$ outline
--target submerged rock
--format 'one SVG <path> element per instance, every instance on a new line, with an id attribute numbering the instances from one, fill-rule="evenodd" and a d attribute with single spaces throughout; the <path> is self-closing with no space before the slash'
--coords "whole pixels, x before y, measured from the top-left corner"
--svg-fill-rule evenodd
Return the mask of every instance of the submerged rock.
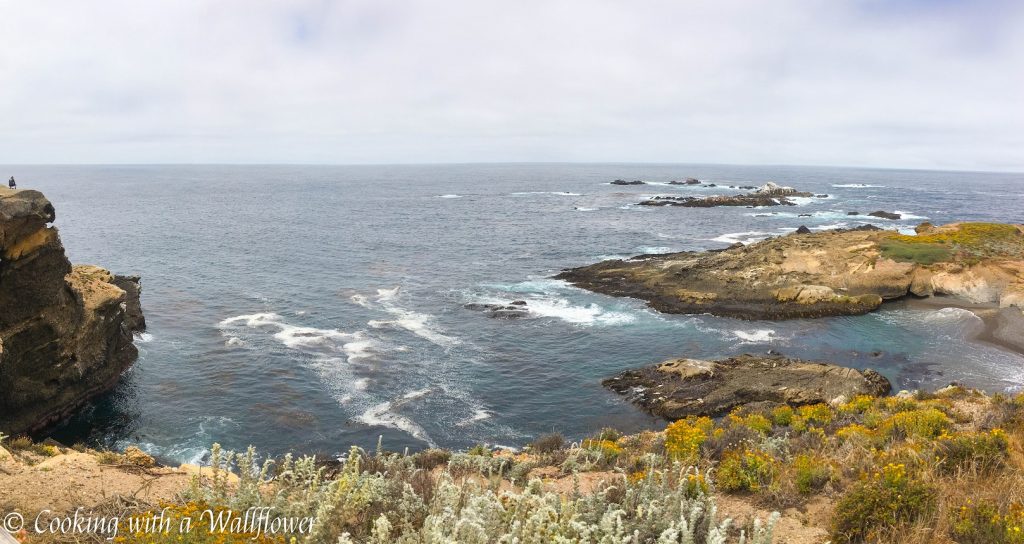
<path id="1" fill-rule="evenodd" d="M 53 206 L 40 192 L 28 190 L 14 191 L 0 188 L 0 393 L 0 431 L 11 434 L 36 430 L 62 419 L 92 397 L 111 388 L 123 371 L 135 361 L 137 355 L 132 333 L 145 325 L 138 299 L 141 288 L 136 277 L 117 278 L 103 268 L 87 265 L 72 266 L 66 256 L 56 228 L 48 225 L 56 218 Z"/>
<path id="2" fill-rule="evenodd" d="M 498 319 L 514 319 L 528 316 L 527 302 L 522 300 L 518 300 L 512 302 L 507 305 L 503 304 L 471 303 L 465 304 L 463 308 L 484 312 L 487 317 Z"/>
<path id="3" fill-rule="evenodd" d="M 718 361 L 687 359 L 674 359 L 655 365 L 627 371 L 603 381 L 603 385 L 616 392 L 627 396 L 631 401 L 652 414 L 671 420 L 700 415 L 713 416 L 726 414 L 734 408 L 757 403 L 799 405 L 840 402 L 859 394 L 877 396 L 889 393 L 892 387 L 886 378 L 873 370 L 860 370 L 824 363 L 774 356 L 742 355 Z"/>

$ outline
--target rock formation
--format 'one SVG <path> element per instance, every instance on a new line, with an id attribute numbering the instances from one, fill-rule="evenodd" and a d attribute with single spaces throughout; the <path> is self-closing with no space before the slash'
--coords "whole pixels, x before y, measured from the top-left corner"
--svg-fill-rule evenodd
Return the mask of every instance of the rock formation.
<path id="1" fill-rule="evenodd" d="M 769 182 L 747 194 L 729 195 L 715 195 L 703 197 L 657 196 L 651 199 L 640 202 L 639 205 L 650 206 L 710 207 L 727 206 L 735 206 L 756 207 L 786 205 L 796 205 L 789 197 L 807 197 L 814 196 L 813 193 L 798 191 L 791 187 L 783 187 L 771 182 Z M 715 184 L 710 184 L 706 187 L 715 187 Z"/>
<path id="2" fill-rule="evenodd" d="M 890 381 L 871 369 L 862 371 L 830 364 L 804 361 L 777 356 L 757 357 L 748 354 L 717 361 L 708 361 L 692 359 L 674 359 L 656 365 L 628 371 L 603 381 L 603 385 L 629 398 L 634 403 L 653 414 L 674 420 L 692 415 L 718 416 L 727 413 L 735 407 L 754 404 L 787 404 L 795 406 L 808 404 L 844 402 L 859 394 L 878 396 L 886 394 L 891 390 Z"/>
<path id="3" fill-rule="evenodd" d="M 647 183 L 641 180 L 636 180 L 630 181 L 619 179 L 617 179 L 609 183 L 612 185 L 644 185 Z"/>
<path id="4" fill-rule="evenodd" d="M 56 228 L 47 225 L 55 219 L 54 207 L 40 192 L 28 190 L 13 191 L 0 188 L 0 393 L 0 431 L 10 434 L 36 430 L 63 418 L 90 398 L 109 389 L 138 356 L 131 333 L 144 327 L 139 300 L 140 287 L 137 277 L 115 276 L 102 268 L 86 265 L 72 267 L 66 256 Z"/>
<path id="5" fill-rule="evenodd" d="M 654 255 L 626 260 L 613 260 L 564 271 L 556 277 L 596 292 L 645 300 L 655 309 L 670 313 L 704 313 L 750 319 L 775 319 L 862 314 L 878 308 L 883 301 L 912 294 L 917 296 L 948 295 L 972 302 L 1024 308 L 1024 225 L 961 223 L 924 229 L 914 237 L 870 226 L 840 231 L 794 234 L 721 250 Z"/>

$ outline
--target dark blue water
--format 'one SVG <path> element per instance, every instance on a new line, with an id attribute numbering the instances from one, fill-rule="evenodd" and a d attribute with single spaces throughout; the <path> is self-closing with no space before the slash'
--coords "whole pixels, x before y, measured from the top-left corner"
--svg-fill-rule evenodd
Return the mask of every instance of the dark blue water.
<path id="1" fill-rule="evenodd" d="M 661 316 L 635 301 L 591 294 L 548 279 L 561 268 L 640 253 L 715 248 L 786 232 L 800 225 L 827 229 L 859 224 L 847 211 L 899 210 L 906 219 L 874 222 L 905 230 L 926 219 L 938 223 L 956 220 L 1023 221 L 1024 175 L 1009 174 L 775 167 L 538 164 L 504 165 L 300 167 L 276 166 L 16 167 L 12 171 L 23 185 L 44 191 L 57 208 L 57 224 L 71 259 L 142 276 L 149 332 L 139 339 L 141 357 L 114 392 L 96 401 L 55 434 L 62 439 L 116 445 L 134 443 L 173 461 L 199 460 L 214 440 L 234 449 L 254 444 L 266 451 L 343 452 L 352 443 L 370 447 L 381 434 L 388 449 L 467 446 L 481 442 L 516 446 L 551 430 L 578 437 L 609 424 L 628 431 L 662 425 L 600 386 L 600 380 L 624 369 L 678 356 L 707 358 L 773 349 L 791 355 L 881 370 L 900 387 L 935 387 L 955 380 L 997 391 L 1024 384 L 1024 357 L 968 339 L 978 320 L 963 310 L 912 310 L 896 304 L 869 316 L 779 322 L 749 322 L 706 316 Z M 688 176 L 729 184 L 759 184 L 769 180 L 830 196 L 789 208 L 647 208 L 630 205 L 652 194 L 710 194 L 735 191 L 661 185 L 625 187 L 607 185 L 615 177 L 663 182 Z M 462 306 L 468 302 L 527 300 L 534 313 L 522 320 L 495 320 Z"/>

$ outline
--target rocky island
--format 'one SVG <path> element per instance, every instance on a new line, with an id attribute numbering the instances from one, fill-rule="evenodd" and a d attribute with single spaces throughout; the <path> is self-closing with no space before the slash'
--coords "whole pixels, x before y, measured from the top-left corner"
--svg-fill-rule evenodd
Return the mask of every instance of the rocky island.
<path id="1" fill-rule="evenodd" d="M 133 333 L 144 329 L 145 323 L 139 302 L 140 286 L 138 277 L 115 275 L 104 269 L 89 265 L 71 265 L 66 256 L 57 229 L 48 225 L 55 220 L 55 209 L 39 191 L 0 189 L 0 392 L 0 432 L 10 435 L 37 430 L 62 419 L 92 397 L 111 388 L 123 371 L 136 360 L 137 350 L 133 343 Z"/>
<path id="2" fill-rule="evenodd" d="M 715 195 L 703 197 L 658 196 L 642 201 L 637 205 L 650 206 L 710 207 L 727 206 L 764 207 L 762 206 L 797 205 L 787 197 L 807 197 L 816 196 L 812 193 L 799 191 L 791 187 L 779 186 L 771 181 L 749 193 L 734 195 Z M 715 185 L 707 185 L 712 188 Z"/>
<path id="3" fill-rule="evenodd" d="M 921 225 L 916 236 L 869 228 L 792 234 L 747 245 L 738 244 L 722 250 L 641 256 L 625 260 L 612 260 L 564 271 L 556 276 L 584 289 L 615 296 L 629 296 L 647 301 L 654 309 L 669 313 L 702 313 L 747 319 L 781 319 L 863 314 L 879 307 L 884 301 L 908 297 L 953 297 L 957 300 L 1019 311 L 1024 305 L 1024 226 L 1010 224 L 956 223 L 943 226 Z"/>

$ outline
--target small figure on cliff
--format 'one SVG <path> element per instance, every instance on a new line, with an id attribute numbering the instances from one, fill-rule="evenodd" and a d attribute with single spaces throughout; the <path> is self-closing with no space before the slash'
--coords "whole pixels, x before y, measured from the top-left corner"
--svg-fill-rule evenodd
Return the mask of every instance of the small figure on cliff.
<path id="1" fill-rule="evenodd" d="M 15 179 L 12 175 L 9 181 L 9 188 L 12 189 L 16 189 L 16 184 Z"/>

